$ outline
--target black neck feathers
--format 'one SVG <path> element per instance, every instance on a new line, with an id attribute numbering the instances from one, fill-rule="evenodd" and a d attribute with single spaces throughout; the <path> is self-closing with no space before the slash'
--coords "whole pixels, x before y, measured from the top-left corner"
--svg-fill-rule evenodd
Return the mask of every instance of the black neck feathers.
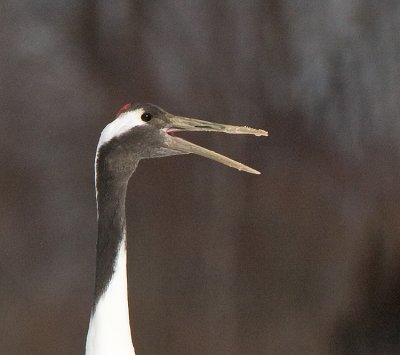
<path id="1" fill-rule="evenodd" d="M 121 243 L 126 235 L 125 201 L 128 182 L 131 175 L 137 164 L 132 164 L 132 160 L 125 162 L 112 154 L 110 145 L 106 145 L 98 149 L 96 160 L 96 185 L 98 216 L 98 235 L 97 246 L 96 269 L 95 294 L 94 307 L 107 288 L 114 273 L 114 267 L 119 249 Z M 117 164 L 121 164 L 118 169 Z"/>
<path id="2" fill-rule="evenodd" d="M 98 234 L 97 247 L 96 270 L 95 293 L 95 305 L 105 290 L 106 290 L 114 272 L 114 267 L 119 248 L 126 232 L 125 201 L 127 184 L 119 183 L 111 184 L 109 180 L 107 184 L 99 183 L 97 187 L 98 195 Z"/>

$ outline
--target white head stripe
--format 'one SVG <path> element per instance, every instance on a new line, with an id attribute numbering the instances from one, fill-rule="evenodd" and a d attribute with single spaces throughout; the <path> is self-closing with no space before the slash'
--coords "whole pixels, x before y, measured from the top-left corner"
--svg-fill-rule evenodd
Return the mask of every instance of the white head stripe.
<path id="1" fill-rule="evenodd" d="M 113 138 L 119 136 L 128 131 L 134 127 L 146 124 L 141 118 L 141 116 L 144 112 L 143 108 L 132 111 L 129 111 L 121 114 L 113 121 L 108 124 L 103 130 L 99 139 L 98 148 L 109 141 Z"/>

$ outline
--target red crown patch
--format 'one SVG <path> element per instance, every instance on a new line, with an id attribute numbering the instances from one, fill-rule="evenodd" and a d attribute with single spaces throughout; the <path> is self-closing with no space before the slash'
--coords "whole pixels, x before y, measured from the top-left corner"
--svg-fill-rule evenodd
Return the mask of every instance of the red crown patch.
<path id="1" fill-rule="evenodd" d="M 131 108 L 132 104 L 131 103 L 127 103 L 129 104 L 126 104 L 118 110 L 118 111 L 115 116 L 116 117 L 117 117 L 121 114 L 127 111 Z"/>

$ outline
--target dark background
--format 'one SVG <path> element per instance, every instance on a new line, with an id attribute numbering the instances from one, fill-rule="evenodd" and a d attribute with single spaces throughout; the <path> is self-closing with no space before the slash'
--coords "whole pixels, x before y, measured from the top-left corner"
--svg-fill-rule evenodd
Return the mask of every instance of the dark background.
<path id="1" fill-rule="evenodd" d="M 83 354 L 94 285 L 96 226 L 93 162 L 99 133 L 126 102 L 153 102 L 173 113 L 215 121 L 269 129 L 269 139 L 208 134 L 189 136 L 195 141 L 263 171 L 261 176 L 251 176 L 193 155 L 141 162 L 130 184 L 127 200 L 130 304 L 137 354 L 400 354 L 400 26 L 400 2 L 396 0 L 324 0 L 188 1 L 4 0 L 0 5 L 0 354 Z"/>

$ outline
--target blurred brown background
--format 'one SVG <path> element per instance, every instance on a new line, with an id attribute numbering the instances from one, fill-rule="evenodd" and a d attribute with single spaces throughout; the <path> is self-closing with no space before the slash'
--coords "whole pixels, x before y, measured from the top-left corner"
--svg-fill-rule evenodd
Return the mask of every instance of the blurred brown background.
<path id="1" fill-rule="evenodd" d="M 3 0 L 0 5 L 0 354 L 83 354 L 94 285 L 96 226 L 93 162 L 99 133 L 125 102 L 151 102 L 177 114 L 233 124 L 245 124 L 270 130 L 270 138 L 233 137 L 212 134 L 190 135 L 193 140 L 261 170 L 262 176 L 251 176 L 198 157 L 189 156 L 143 161 L 131 181 L 128 197 L 129 264 L 131 315 L 137 354 L 400 354 L 400 26 L 400 3 L 396 0 L 320 0 L 190 1 Z"/>

